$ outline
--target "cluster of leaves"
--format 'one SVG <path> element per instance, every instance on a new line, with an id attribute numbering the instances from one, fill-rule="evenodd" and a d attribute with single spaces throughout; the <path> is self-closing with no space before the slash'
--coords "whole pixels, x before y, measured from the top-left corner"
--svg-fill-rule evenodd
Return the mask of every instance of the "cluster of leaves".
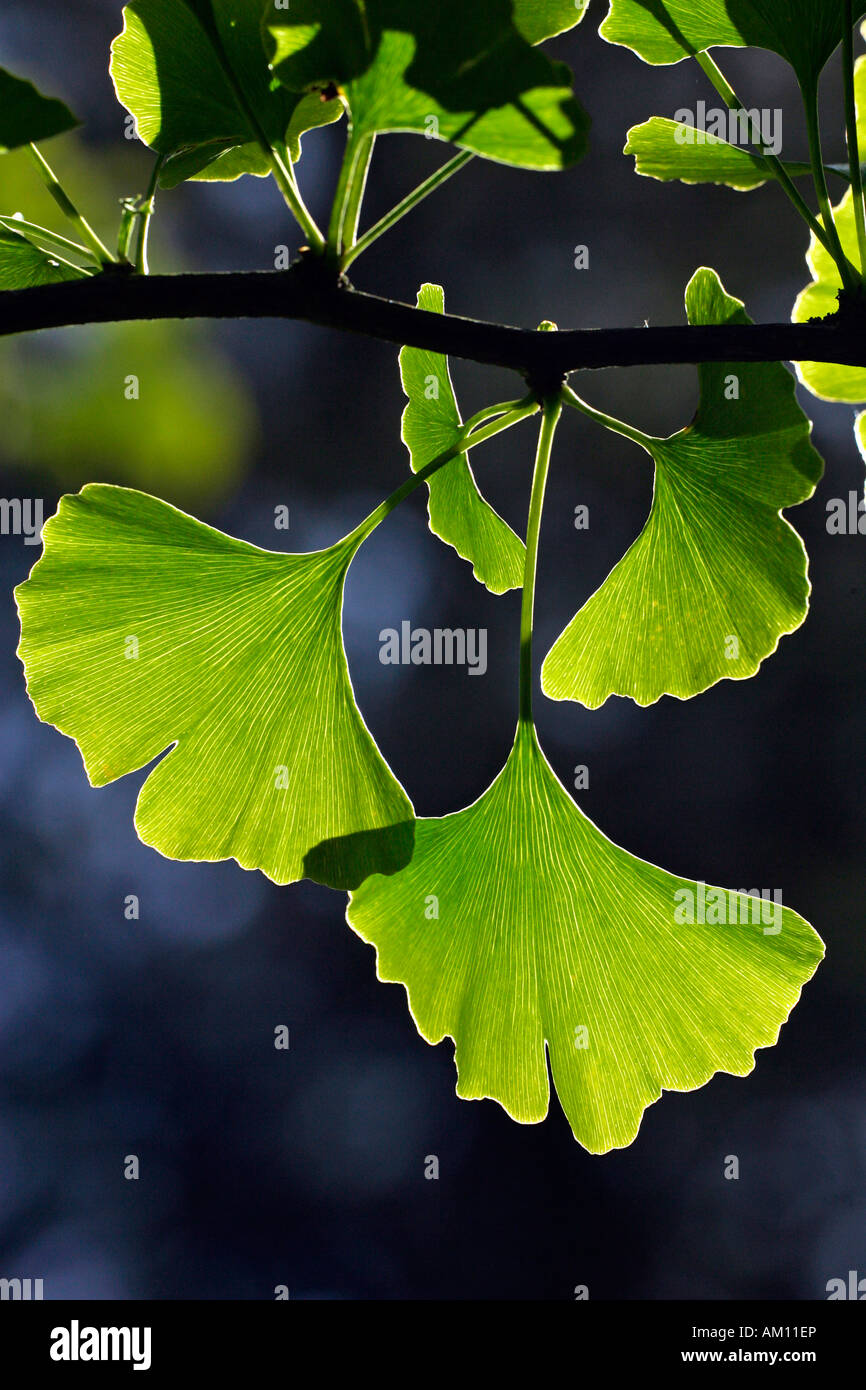
<path id="1" fill-rule="evenodd" d="M 552 646 L 541 668 L 544 693 L 595 708 L 615 694 L 646 705 L 666 694 L 689 699 L 724 678 L 746 679 L 807 616 L 807 554 L 781 511 L 811 497 L 822 470 L 791 376 L 781 364 L 703 366 L 697 416 L 671 438 L 654 438 L 591 407 L 568 386 L 493 405 L 463 422 L 445 357 L 406 346 L 400 354 L 410 478 L 347 536 L 316 554 L 270 553 L 224 535 L 144 493 L 95 483 L 64 499 L 44 530 L 44 554 L 17 593 L 28 691 L 40 716 L 77 741 L 91 782 L 98 787 L 161 758 L 140 793 L 135 823 L 142 840 L 175 859 L 233 859 L 284 884 L 305 876 L 349 892 L 348 923 L 377 949 L 379 977 L 404 984 L 419 1032 L 431 1042 L 454 1038 L 461 1097 L 493 1097 L 520 1121 L 540 1120 L 549 1106 L 548 1067 L 575 1138 L 594 1153 L 631 1143 L 646 1107 L 666 1089 L 693 1089 L 719 1070 L 745 1075 L 758 1048 L 772 1044 L 824 952 L 816 932 L 787 906 L 771 933 L 754 924 L 754 898 L 707 889 L 735 911 L 683 924 L 675 906 L 705 885 L 678 878 L 615 847 L 579 810 L 546 761 L 532 721 L 533 603 L 544 492 L 559 414 L 567 405 L 649 454 L 656 474 L 652 509 L 641 535 Z M 6 287 L 146 266 L 144 248 L 155 192 L 183 181 L 272 174 L 307 238 L 308 253 L 342 268 L 473 156 L 534 169 L 564 169 L 583 155 L 589 123 L 565 69 L 536 45 L 580 22 L 586 6 L 573 0 L 446 0 L 295 0 L 285 9 L 253 0 L 131 0 L 111 57 L 116 92 L 157 157 L 151 189 L 131 206 L 114 255 L 86 234 L 71 253 L 40 239 L 34 224 L 0 218 L 0 275 Z M 340 631 L 344 581 L 357 549 L 405 496 L 427 483 L 430 531 L 455 550 L 492 594 L 522 587 L 520 707 L 514 746 L 495 783 L 470 807 L 440 819 L 419 819 L 366 728 L 354 698 Z M 803 166 L 716 140 L 680 145 L 674 123 L 655 118 L 628 135 L 640 173 L 749 188 L 774 176 L 810 224 L 813 283 L 797 303 L 797 318 L 828 311 L 838 290 L 857 293 L 866 263 L 858 142 L 865 60 L 850 67 L 849 189 L 838 209 L 830 208 L 816 125 L 818 75 L 840 42 L 850 54 L 852 5 L 840 1 L 614 0 L 601 34 L 655 64 L 695 57 L 731 106 L 740 105 L 707 50 L 715 46 L 766 46 L 789 61 L 805 98 L 813 147 Z M 396 130 L 433 134 L 460 152 L 379 224 L 359 234 L 363 192 L 376 137 Z M 468 459 L 475 447 L 534 415 L 541 417 L 525 544 L 484 499 Z M 326 231 L 308 213 L 295 170 L 305 134 L 346 117 L 345 154 Z M 18 83 L 0 121 L 0 141 L 10 148 L 58 134 L 73 122 L 65 108 Z M 685 292 L 688 321 L 699 326 L 750 322 L 711 269 L 699 269 Z M 800 364 L 801 378 L 817 393 L 850 401 L 866 395 L 863 373 Z M 805 171 L 816 179 L 817 217 L 793 185 Z M 418 306 L 443 313 L 443 289 L 423 284 Z"/>
<path id="2" fill-rule="evenodd" d="M 769 156 L 756 127 L 753 145 L 734 144 L 712 131 L 685 140 L 680 123 L 656 116 L 629 131 L 625 153 L 634 156 L 637 173 L 661 180 L 677 180 L 691 184 L 714 183 L 749 192 L 774 178 L 784 188 L 810 227 L 811 239 L 807 260 L 813 278 L 794 304 L 792 320 L 802 323 L 834 314 L 847 296 L 852 302 L 863 302 L 866 246 L 861 152 L 866 151 L 866 55 L 846 63 L 849 162 L 829 165 L 822 158 L 817 117 L 817 94 L 820 75 L 842 38 L 846 17 L 859 20 L 866 11 L 866 4 L 831 0 L 792 0 L 784 6 L 760 4 L 753 0 L 715 0 L 698 11 L 685 0 L 664 0 L 663 5 L 641 0 L 616 0 L 601 32 L 610 42 L 625 44 L 650 63 L 676 63 L 688 56 L 698 57 L 725 104 L 738 112 L 747 110 L 704 51 L 715 45 L 749 44 L 771 50 L 787 60 L 795 71 L 804 103 L 810 139 L 809 159 L 800 161 Z M 830 364 L 797 363 L 798 378 L 821 399 L 858 404 L 866 401 L 866 370 Z M 821 219 L 813 218 L 796 194 L 795 180 L 813 176 L 821 210 Z M 832 206 L 827 188 L 831 178 L 847 186 L 838 204 Z M 861 412 L 854 427 L 865 457 L 866 420 Z"/>

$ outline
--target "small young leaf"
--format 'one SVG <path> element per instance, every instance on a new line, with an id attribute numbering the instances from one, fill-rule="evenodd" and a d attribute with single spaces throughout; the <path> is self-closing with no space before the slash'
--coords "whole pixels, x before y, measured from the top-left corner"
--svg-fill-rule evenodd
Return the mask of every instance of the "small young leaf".
<path id="1" fill-rule="evenodd" d="M 636 157 L 636 173 L 663 181 L 676 180 L 693 184 L 707 183 L 724 184 L 739 190 L 748 190 L 761 186 L 770 176 L 763 161 L 747 148 L 734 145 L 719 137 L 702 132 L 699 144 L 694 139 L 695 132 L 679 122 L 664 118 L 654 117 L 645 123 L 629 130 L 624 154 Z M 692 140 L 684 139 L 683 131 L 690 131 Z"/>
<path id="2" fill-rule="evenodd" d="M 648 522 L 631 548 L 554 644 L 542 668 L 542 688 L 551 698 L 576 700 L 595 709 L 614 693 L 646 706 L 666 693 L 688 699 L 723 679 L 752 677 L 783 635 L 799 627 L 806 615 L 810 590 L 803 542 L 779 511 L 810 498 L 822 473 L 822 461 L 810 443 L 810 424 L 796 401 L 794 380 L 781 364 L 706 364 L 699 369 L 701 403 L 692 425 L 668 439 L 645 438 L 645 446 L 655 462 L 655 492 Z M 741 302 L 727 295 L 714 271 L 699 269 L 686 291 L 686 306 L 691 324 L 749 323 Z"/>
<path id="3" fill-rule="evenodd" d="M 525 545 L 480 494 L 466 452 L 434 474 L 428 481 L 429 498 L 428 509 L 430 530 L 472 564 L 474 576 L 496 594 L 522 586 Z M 409 451 L 412 469 L 415 473 L 457 442 L 462 424 L 446 357 L 406 346 L 399 357 L 403 387 L 409 401 L 403 415 L 402 437 Z M 444 313 L 444 292 L 440 286 L 425 283 L 418 292 L 417 307 L 432 312 Z"/>
<path id="4" fill-rule="evenodd" d="M 589 119 L 572 94 L 568 69 L 551 61 L 527 41 L 513 18 L 511 0 L 442 0 L 434 6 L 419 0 L 305 0 L 293 0 L 289 9 L 266 15 L 265 24 L 272 41 L 272 63 L 278 79 L 294 93 L 336 82 L 346 97 L 356 136 L 388 131 L 415 131 L 451 142 L 493 160 L 530 168 L 557 169 L 575 163 L 585 152 Z M 552 33 L 563 25 L 561 5 L 535 3 L 526 6 L 522 20 L 531 32 Z M 573 13 L 582 18 L 582 4 Z"/>
<path id="5" fill-rule="evenodd" d="M 544 1119 L 550 1102 L 546 1047 L 555 1088 L 577 1142 L 597 1154 L 632 1143 L 645 1109 L 666 1090 L 695 1090 L 720 1071 L 742 1076 L 753 1070 L 755 1049 L 772 1045 L 823 955 L 823 944 L 809 924 L 787 907 L 675 877 L 615 846 L 582 814 L 555 776 L 528 726 L 522 724 L 505 769 L 476 803 L 455 815 L 417 821 L 415 854 L 406 868 L 389 878 L 374 876 L 351 895 L 346 918 L 359 937 L 377 947 L 379 979 L 404 984 L 415 1026 L 430 1044 L 454 1038 L 459 1097 L 496 1099 L 516 1120 L 529 1124 Z"/>
<path id="6" fill-rule="evenodd" d="M 143 492 L 93 483 L 65 498 L 43 529 L 44 553 L 16 594 L 23 627 L 19 653 L 37 714 L 77 742 L 91 783 L 98 787 L 143 767 L 170 748 L 142 786 L 135 825 L 142 840 L 170 858 L 214 861 L 230 858 L 283 884 L 306 876 L 340 889 L 356 885 L 372 872 L 391 872 L 412 854 L 412 805 L 382 759 L 354 701 L 341 635 L 342 592 L 346 573 L 360 542 L 354 535 L 316 554 L 275 554 L 230 538 Z"/>
<path id="7" fill-rule="evenodd" d="M 711 0 L 611 0 L 611 8 L 599 32 L 610 43 L 626 46 L 650 64 L 671 64 L 715 46 L 746 46 L 763 48 L 777 53 L 792 65 L 802 86 L 811 86 L 842 39 L 843 8 L 839 0 Z M 854 18 L 859 19 L 866 11 L 866 0 L 854 0 Z"/>
<path id="8" fill-rule="evenodd" d="M 229 181 L 247 173 L 265 177 L 271 170 L 247 115 L 242 111 L 216 55 L 207 27 L 186 0 L 134 0 L 123 9 L 124 29 L 113 42 L 110 69 L 118 99 L 135 118 L 138 134 L 145 143 L 168 158 L 160 179 L 166 188 L 189 178 Z M 272 84 L 261 35 L 262 0 L 213 0 L 213 17 L 233 71 L 267 139 L 277 148 L 286 145 L 293 160 L 300 156 L 300 137 L 306 130 L 335 121 L 343 114 L 339 100 L 323 101 L 319 94 L 307 98 Z"/>
<path id="9" fill-rule="evenodd" d="M 713 183 L 727 185 L 737 190 L 746 191 L 761 186 L 774 176 L 754 150 L 742 145 L 735 145 L 720 137 L 706 132 L 695 133 L 690 127 L 666 118 L 654 117 L 645 123 L 629 130 L 624 154 L 636 157 L 636 173 L 662 181 L 677 180 L 689 184 Z M 811 175 L 811 165 L 803 162 L 784 161 L 784 166 L 791 178 Z M 844 165 L 827 164 L 825 169 L 850 181 L 850 174 Z M 682 135 L 683 130 L 690 131 L 690 138 Z"/>
<path id="10" fill-rule="evenodd" d="M 29 288 L 37 285 L 58 283 L 87 277 L 87 272 L 61 262 L 47 251 L 43 251 L 26 238 L 4 226 L 0 226 L 0 291 Z"/>
<path id="11" fill-rule="evenodd" d="M 0 67 L 0 154 L 33 143 L 39 142 L 72 129 L 80 123 L 62 101 L 44 96 L 28 81 L 15 76 Z"/>

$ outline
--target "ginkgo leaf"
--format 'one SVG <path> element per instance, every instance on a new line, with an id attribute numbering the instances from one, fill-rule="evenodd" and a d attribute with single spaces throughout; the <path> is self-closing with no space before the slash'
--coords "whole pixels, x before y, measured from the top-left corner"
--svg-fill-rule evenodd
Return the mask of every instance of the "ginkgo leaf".
<path id="1" fill-rule="evenodd" d="M 838 296 L 842 283 L 837 265 L 822 245 L 813 236 L 807 259 L 814 281 L 799 294 L 792 311 L 792 321 L 801 323 L 835 314 L 838 310 Z M 866 401 L 866 369 L 850 365 L 808 362 L 794 364 L 799 378 L 812 393 L 821 399 L 855 403 Z M 834 211 L 834 220 L 844 252 L 853 263 L 857 263 L 859 256 L 853 193 L 850 188 Z"/>
<path id="2" fill-rule="evenodd" d="M 265 177 L 271 169 L 247 115 L 240 107 L 214 49 L 206 24 L 186 0 L 134 0 L 123 9 L 124 27 L 113 43 L 110 70 L 118 99 L 134 117 L 139 138 L 167 159 L 160 179 L 166 188 L 189 178 L 228 181 L 247 173 Z M 231 67 L 265 136 L 275 148 L 287 148 L 292 159 L 300 156 L 300 136 L 304 131 L 335 121 L 343 114 L 339 100 L 324 101 L 320 94 L 304 97 L 272 83 L 261 34 L 262 0 L 212 0 L 213 17 Z"/>
<path id="3" fill-rule="evenodd" d="M 839 309 L 838 294 L 843 285 L 839 269 L 829 253 L 813 235 L 806 258 L 813 282 L 803 290 L 796 300 L 792 313 L 792 321 L 801 323 L 835 314 Z M 794 364 L 799 378 L 813 394 L 823 399 L 856 403 L 866 401 L 866 369 L 848 365 L 803 362 Z M 844 252 L 852 264 L 859 265 L 859 248 L 856 226 L 854 196 L 850 187 L 838 206 L 833 209 L 834 220 Z M 866 55 L 856 61 L 854 79 L 858 135 L 861 150 L 866 150 Z"/>
<path id="4" fill-rule="evenodd" d="M 269 166 L 257 142 L 239 145 L 232 139 L 193 146 L 167 158 L 160 171 L 159 182 L 161 187 L 169 189 L 189 179 L 204 181 L 232 181 L 249 172 L 262 177 L 269 173 Z M 296 163 L 301 157 L 301 136 L 311 130 L 338 120 L 342 114 L 342 108 L 336 100 L 325 101 L 319 92 L 303 95 L 295 109 L 284 137 L 284 142 L 291 160 Z"/>
<path id="5" fill-rule="evenodd" d="M 50 253 L 34 245 L 30 240 L 5 226 L 0 226 L 0 291 L 29 288 L 37 285 L 57 283 L 86 277 L 86 272 L 62 261 Z"/>
<path id="6" fill-rule="evenodd" d="M 466 452 L 428 478 L 430 530 L 472 564 L 474 576 L 496 594 L 522 586 L 525 548 L 521 540 L 480 494 L 468 460 Z M 410 453 L 411 466 L 415 473 L 458 442 L 462 422 L 452 383 L 447 356 L 404 346 L 399 357 L 403 388 L 409 400 L 402 420 L 402 437 Z M 417 307 L 432 312 L 444 313 L 444 293 L 441 286 L 426 284 L 419 289 Z"/>
<path id="7" fill-rule="evenodd" d="M 669 64 L 716 46 L 746 46 L 763 48 L 778 54 L 792 65 L 803 87 L 811 87 L 842 39 L 843 12 L 840 0 L 611 0 L 610 11 L 599 32 L 609 42 L 630 48 L 649 64 Z M 859 19 L 866 11 L 864 0 L 853 0 L 854 19 Z"/>
<path id="8" fill-rule="evenodd" d="M 513 0 L 513 23 L 527 41 L 536 44 L 576 27 L 586 14 L 589 0 Z"/>
<path id="9" fill-rule="evenodd" d="M 643 124 L 629 129 L 624 153 L 635 157 L 637 173 L 660 180 L 677 180 L 691 184 L 706 183 L 724 184 L 739 190 L 748 190 L 759 187 L 771 177 L 763 160 L 748 148 L 731 144 L 720 137 L 694 129 L 667 118 L 654 117 Z"/>
<path id="10" fill-rule="evenodd" d="M 542 689 L 552 698 L 577 700 L 594 709 L 614 693 L 646 706 L 667 693 L 687 699 L 724 678 L 741 679 L 752 676 L 780 639 L 803 623 L 808 605 L 807 557 L 801 539 L 779 512 L 810 497 L 822 472 L 822 461 L 810 443 L 810 423 L 796 402 L 794 380 L 781 364 L 706 364 L 699 368 L 700 406 L 692 424 L 669 439 L 641 438 L 655 465 L 655 487 L 651 514 L 638 539 L 553 645 L 542 667 Z M 727 295 L 714 271 L 699 269 L 686 291 L 686 306 L 691 324 L 749 324 L 741 302 Z"/>
<path id="11" fill-rule="evenodd" d="M 529 725 L 521 724 L 508 764 L 489 789 L 471 807 L 440 819 L 418 820 L 413 860 L 393 877 L 373 876 L 351 895 L 346 917 L 358 936 L 376 947 L 380 980 L 403 983 L 418 1032 L 431 1044 L 453 1037 L 460 1098 L 494 1098 L 517 1120 L 530 1123 L 543 1120 L 550 1104 L 546 1047 L 554 1086 L 576 1139 L 594 1154 L 625 1146 L 635 1139 L 644 1110 L 666 1090 L 692 1090 L 720 1071 L 743 1076 L 753 1069 L 755 1049 L 772 1045 L 823 955 L 823 942 L 803 919 L 776 899 L 720 890 L 670 874 L 614 846 L 580 811 L 554 775 Z"/>
<path id="12" fill-rule="evenodd" d="M 412 854 L 412 806 L 381 756 L 354 702 L 340 631 L 344 578 L 361 539 L 357 533 L 313 555 L 273 553 L 228 537 L 145 493 L 95 483 L 65 498 L 43 529 L 44 554 L 16 593 L 22 624 L 20 655 L 38 716 L 77 741 L 90 782 L 99 787 L 143 767 L 170 748 L 142 786 L 135 825 L 142 840 L 170 858 L 211 861 L 232 858 L 282 884 L 307 876 L 334 887 L 353 887 L 374 871 L 391 872 Z"/>
<path id="13" fill-rule="evenodd" d="M 36 143 L 73 129 L 80 123 L 62 101 L 42 95 L 31 82 L 17 77 L 0 67 L 0 154 L 32 143 Z"/>
<path id="14" fill-rule="evenodd" d="M 513 17 L 511 0 L 442 0 L 434 6 L 423 0 L 293 0 L 289 9 L 266 15 L 265 25 L 272 42 L 272 63 L 279 81 L 295 92 L 336 82 L 349 107 L 355 137 L 390 131 L 415 131 L 451 142 L 493 160 L 531 168 L 556 169 L 575 163 L 585 152 L 589 119 L 573 95 L 568 68 L 553 62 L 525 39 Z M 525 7 L 523 22 L 532 33 L 556 32 L 563 20 L 561 6 L 537 4 Z M 573 12 L 582 18 L 583 6 Z"/>
<path id="15" fill-rule="evenodd" d="M 689 184 L 713 183 L 726 185 L 742 191 L 758 188 L 774 176 L 754 150 L 742 145 L 736 145 L 716 135 L 701 131 L 666 118 L 654 117 L 629 131 L 624 153 L 635 157 L 637 174 L 664 181 L 677 180 Z M 809 163 L 785 162 L 785 169 L 791 177 L 812 175 Z M 846 170 L 829 164 L 828 171 L 847 177 Z"/>

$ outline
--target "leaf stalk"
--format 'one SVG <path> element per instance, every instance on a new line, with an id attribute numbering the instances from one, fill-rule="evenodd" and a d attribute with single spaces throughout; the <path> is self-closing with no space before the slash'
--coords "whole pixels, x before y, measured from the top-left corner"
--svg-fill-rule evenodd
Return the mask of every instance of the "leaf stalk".
<path id="1" fill-rule="evenodd" d="M 791 202 L 816 238 L 830 254 L 834 254 L 829 234 L 816 217 L 797 188 L 782 160 L 765 149 L 760 131 L 749 116 L 750 133 L 757 157 L 763 161 L 768 170 L 780 184 Z M 698 63 L 716 90 L 731 110 L 742 111 L 746 109 L 718 66 L 707 51 L 696 55 Z M 813 163 L 810 167 L 814 171 Z"/>
<path id="2" fill-rule="evenodd" d="M 83 216 L 64 190 L 53 170 L 35 144 L 28 145 L 30 155 L 41 178 L 47 189 L 60 209 L 76 228 L 99 265 L 116 265 L 116 259 Z"/>
<path id="3" fill-rule="evenodd" d="M 527 397 L 513 404 L 513 408 L 504 407 L 506 412 L 499 418 L 475 428 L 476 416 L 463 426 L 455 443 L 438 455 L 399 487 L 364 519 L 352 534 L 360 545 L 382 521 L 434 474 L 449 463 L 465 454 L 470 448 L 491 438 L 538 411 L 539 407 L 534 397 Z"/>
<path id="4" fill-rule="evenodd" d="M 540 529 L 547 479 L 555 434 L 562 408 L 562 393 L 560 392 L 544 401 L 529 508 L 526 542 L 526 551 L 520 625 L 519 716 L 519 726 L 533 726 L 532 684 L 533 680 L 533 637 L 535 592 Z"/>
<path id="5" fill-rule="evenodd" d="M 407 195 L 358 239 L 344 251 L 340 267 L 345 270 L 378 239 L 388 231 L 420 203 L 476 157 L 471 151 L 461 151 L 432 174 Z"/>

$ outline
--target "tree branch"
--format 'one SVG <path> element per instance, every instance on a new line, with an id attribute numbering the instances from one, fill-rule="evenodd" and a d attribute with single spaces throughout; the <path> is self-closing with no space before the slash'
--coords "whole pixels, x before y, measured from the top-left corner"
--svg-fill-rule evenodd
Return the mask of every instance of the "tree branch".
<path id="1" fill-rule="evenodd" d="M 537 332 L 420 310 L 325 280 L 302 262 L 286 272 L 201 273 L 139 276 L 108 272 L 87 279 L 0 293 L 0 336 L 73 325 L 140 320 L 209 318 L 301 320 L 386 341 L 516 370 L 543 389 L 573 370 L 677 363 L 811 361 L 866 367 L 866 335 L 863 324 L 836 317 L 804 325 L 792 324 L 653 327 Z"/>

